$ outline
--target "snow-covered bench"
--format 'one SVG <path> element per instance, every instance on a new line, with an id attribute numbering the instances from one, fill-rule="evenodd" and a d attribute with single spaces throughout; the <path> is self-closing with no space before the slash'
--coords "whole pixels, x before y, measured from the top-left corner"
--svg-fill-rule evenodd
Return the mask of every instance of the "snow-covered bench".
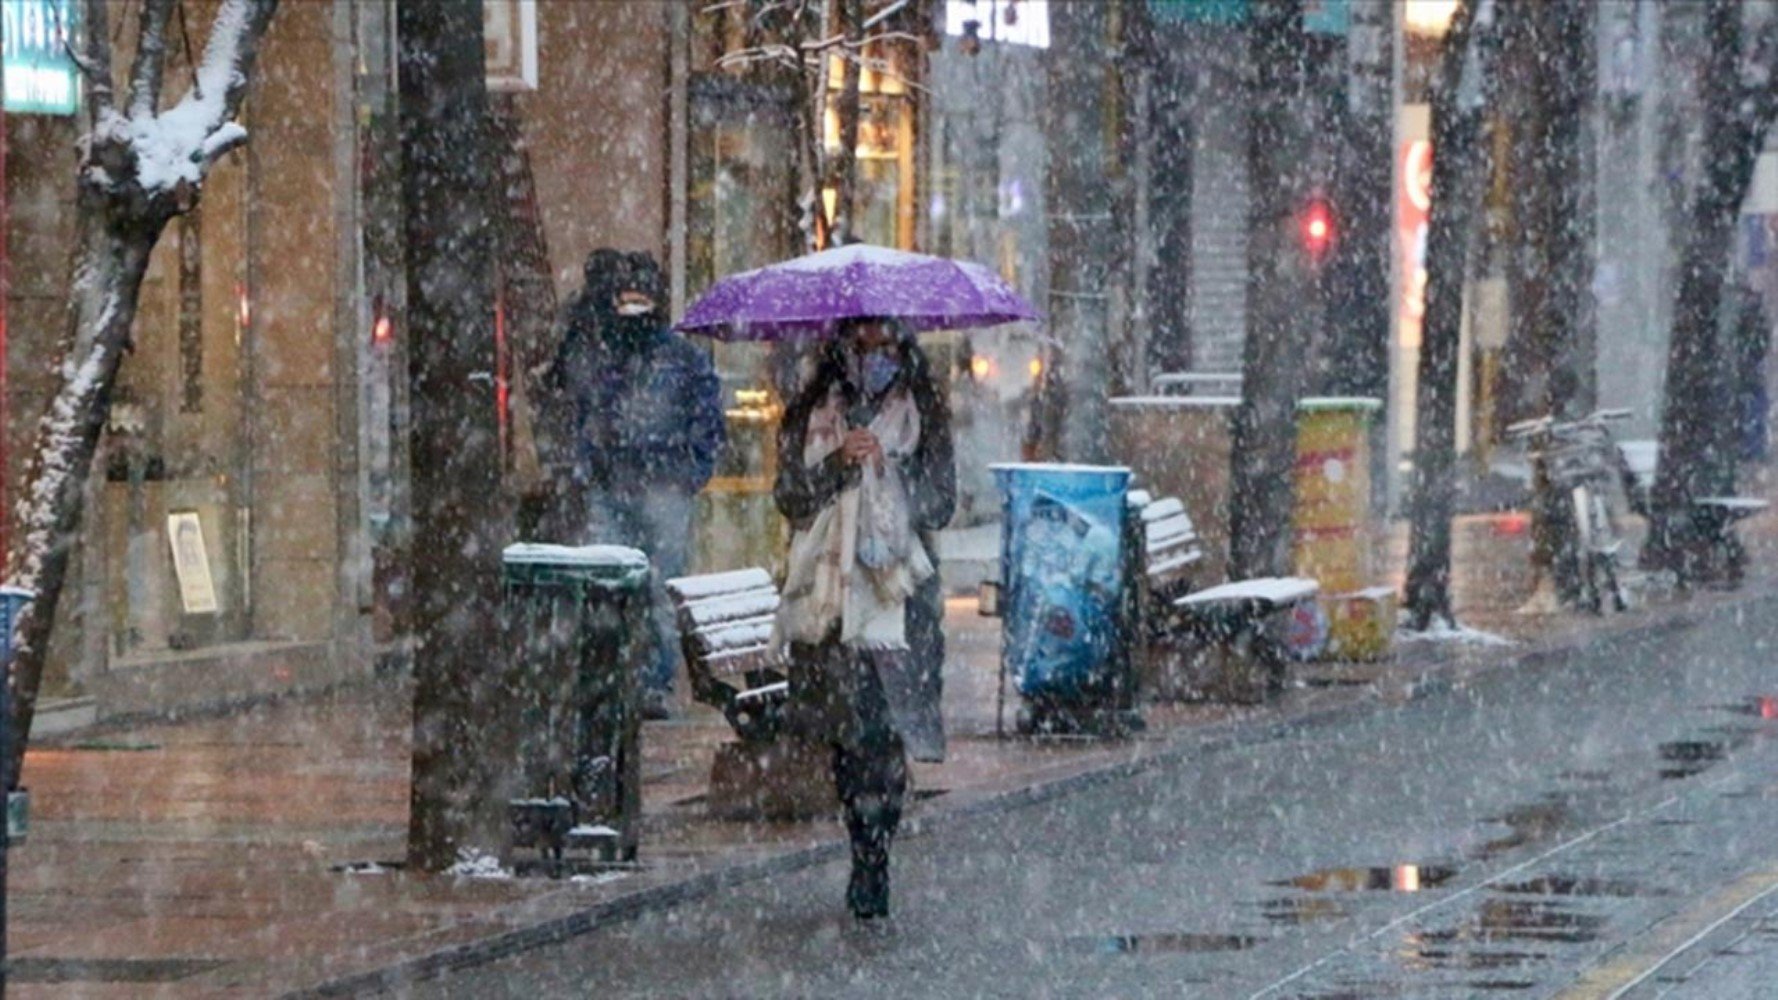
<path id="1" fill-rule="evenodd" d="M 681 644 L 695 699 L 720 710 L 739 738 L 718 748 L 712 763 L 705 806 L 712 817 L 746 821 L 789 820 L 831 816 L 838 808 L 831 772 L 831 750 L 798 738 L 783 724 L 789 689 L 786 666 L 770 650 L 770 635 L 781 598 L 769 573 L 762 568 L 673 579 L 666 584 L 681 631 Z"/>
<path id="2" fill-rule="evenodd" d="M 1701 497 L 1693 501 L 1693 523 L 1695 529 L 1706 542 L 1710 555 L 1710 572 L 1728 587 L 1738 587 L 1742 581 L 1747 558 L 1746 551 L 1736 534 L 1735 526 L 1739 521 L 1768 510 L 1769 500 L 1741 497 Z"/>
<path id="3" fill-rule="evenodd" d="M 1286 657 L 1277 637 L 1277 624 L 1284 614 L 1317 597 L 1320 585 L 1312 579 L 1289 577 L 1248 579 L 1195 590 L 1194 570 L 1204 561 L 1197 533 L 1182 503 L 1176 498 L 1153 499 L 1143 491 L 1132 491 L 1127 502 L 1141 523 L 1140 571 L 1137 575 L 1139 631 L 1146 647 L 1144 655 L 1151 658 L 1173 648 L 1194 659 L 1215 659 L 1211 669 L 1190 671 L 1203 677 L 1202 683 L 1186 683 L 1183 692 L 1163 691 L 1201 696 L 1215 691 L 1235 701 L 1256 701 L 1283 688 Z M 1263 671 L 1263 684 L 1249 683 L 1252 666 Z"/>
<path id="4" fill-rule="evenodd" d="M 788 683 L 781 665 L 773 658 L 768 645 L 780 598 L 769 572 L 758 567 L 736 571 L 678 578 L 667 582 L 666 589 L 674 605 L 681 634 L 681 645 L 695 699 L 720 710 L 743 742 L 768 742 L 776 737 L 779 726 L 779 709 L 788 698 Z"/>

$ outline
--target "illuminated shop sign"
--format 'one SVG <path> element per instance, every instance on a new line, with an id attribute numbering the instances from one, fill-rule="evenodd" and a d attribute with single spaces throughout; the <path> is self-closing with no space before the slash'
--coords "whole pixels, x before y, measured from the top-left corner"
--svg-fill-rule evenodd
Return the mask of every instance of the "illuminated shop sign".
<path id="1" fill-rule="evenodd" d="M 1047 49 L 1050 43 L 1048 0 L 948 0 L 945 6 L 945 30 L 948 35 L 1012 43 Z"/>
<path id="2" fill-rule="evenodd" d="M 68 39 L 72 37 L 76 7 L 76 0 L 0 0 L 0 38 L 3 42 L 4 90 L 4 110 L 13 113 L 71 115 L 77 111 L 79 86 L 77 68 L 69 52 Z"/>

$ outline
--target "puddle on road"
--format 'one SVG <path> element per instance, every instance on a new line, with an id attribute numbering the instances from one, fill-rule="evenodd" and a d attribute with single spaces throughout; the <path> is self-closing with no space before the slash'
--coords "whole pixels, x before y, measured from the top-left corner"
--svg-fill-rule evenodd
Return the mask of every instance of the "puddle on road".
<path id="1" fill-rule="evenodd" d="M 1258 904 L 1262 917 L 1272 925 L 1297 926 L 1327 920 L 1343 919 L 1348 916 L 1348 910 L 1327 897 L 1282 897 L 1262 901 Z"/>
<path id="2" fill-rule="evenodd" d="M 1659 745 L 1658 752 L 1661 759 L 1665 764 L 1658 772 L 1662 780 L 1681 780 L 1701 773 L 1725 759 L 1728 751 L 1727 742 L 1718 740 L 1681 740 L 1665 742 Z"/>
<path id="3" fill-rule="evenodd" d="M 1530 843 L 1547 839 L 1573 823 L 1572 809 L 1566 796 L 1554 795 L 1545 801 L 1512 807 L 1500 816 L 1487 818 L 1485 822 L 1504 824 L 1512 831 L 1505 836 L 1487 841 L 1471 852 L 1473 857 L 1483 860 L 1489 860 Z"/>
<path id="4" fill-rule="evenodd" d="M 1070 943 L 1098 954 L 1166 954 L 1231 952 L 1247 950 L 1261 943 L 1263 939 L 1247 935 L 1203 933 L 1157 933 L 1134 935 L 1117 935 L 1071 938 Z"/>
<path id="5" fill-rule="evenodd" d="M 1667 891 L 1650 889 L 1627 879 L 1598 877 L 1579 877 L 1559 875 L 1545 875 L 1521 881 L 1496 885 L 1492 888 L 1497 892 L 1519 895 L 1598 897 L 1624 898 L 1669 895 Z"/>
<path id="6" fill-rule="evenodd" d="M 1612 772 L 1605 770 L 1569 770 L 1558 773 L 1558 780 L 1588 783 L 1609 783 L 1613 778 Z"/>
<path id="7" fill-rule="evenodd" d="M 1741 702 L 1707 706 L 1711 710 L 1730 712 L 1736 714 L 1750 716 L 1764 720 L 1778 720 L 1778 696 L 1761 695 L 1748 697 Z"/>
<path id="8" fill-rule="evenodd" d="M 1392 866 L 1339 868 L 1324 869 L 1289 879 L 1267 883 L 1274 886 L 1293 887 L 1312 892 L 1349 892 L 1368 891 L 1415 892 L 1436 888 L 1456 876 L 1458 870 L 1453 866 L 1408 864 Z"/>
<path id="9" fill-rule="evenodd" d="M 1431 944 L 1508 942 L 1512 941 L 1544 943 L 1579 944 L 1595 941 L 1607 917 L 1581 912 L 1560 903 L 1512 899 L 1489 899 L 1481 904 L 1477 911 L 1456 928 L 1423 932 L 1415 937 Z"/>
<path id="10" fill-rule="evenodd" d="M 1403 953 L 1403 964 L 1416 971 L 1438 969 L 1477 971 L 1512 968 L 1546 960 L 1550 957 L 1547 953 L 1539 952 L 1503 950 L 1458 950 L 1442 948 L 1419 948 Z"/>
<path id="11" fill-rule="evenodd" d="M 71 743 L 59 748 L 52 746 L 48 748 L 82 752 L 119 752 L 128 753 L 157 751 L 163 749 L 162 744 L 151 742 L 142 742 L 119 740 L 89 739 Z"/>

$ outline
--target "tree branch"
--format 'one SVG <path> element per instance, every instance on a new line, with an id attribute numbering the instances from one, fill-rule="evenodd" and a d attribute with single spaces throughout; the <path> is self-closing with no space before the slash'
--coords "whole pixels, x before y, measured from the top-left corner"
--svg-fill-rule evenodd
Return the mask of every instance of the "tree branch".
<path id="1" fill-rule="evenodd" d="M 279 0 L 225 0 L 217 13 L 192 85 L 174 106 L 158 114 L 133 119 L 127 139 L 134 153 L 137 180 L 151 198 L 201 186 L 211 164 L 246 139 L 245 129 L 235 122 L 263 34 Z"/>
<path id="2" fill-rule="evenodd" d="M 1773 106 L 1778 103 L 1778 17 L 1769 16 L 1748 51 L 1745 71 L 1741 73 L 1742 85 L 1738 108 L 1743 116 L 1752 122 L 1769 121 L 1773 116 Z"/>
<path id="3" fill-rule="evenodd" d="M 112 66 L 109 29 L 109 0 L 88 0 L 86 10 L 86 52 L 82 55 L 76 53 L 71 37 L 67 38 L 69 51 L 88 82 L 89 121 L 94 127 L 114 110 Z M 63 25 L 64 36 L 67 37 L 67 26 Z"/>
<path id="4" fill-rule="evenodd" d="M 167 49 L 167 31 L 176 0 L 145 0 L 138 17 L 138 38 L 130 75 L 128 116 L 135 119 L 151 117 L 158 111 Z"/>

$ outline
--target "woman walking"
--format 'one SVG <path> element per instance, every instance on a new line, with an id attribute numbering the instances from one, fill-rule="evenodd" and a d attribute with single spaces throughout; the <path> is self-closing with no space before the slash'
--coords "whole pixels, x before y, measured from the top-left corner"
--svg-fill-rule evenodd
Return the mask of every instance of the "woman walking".
<path id="1" fill-rule="evenodd" d="M 936 706 L 923 704 L 920 677 L 935 675 L 940 665 L 915 663 L 906 627 L 909 602 L 937 569 L 921 535 L 944 527 L 955 505 L 955 471 L 949 412 L 926 358 L 913 339 L 886 320 L 852 320 L 825 349 L 814 374 L 785 413 L 779 437 L 779 467 L 773 498 L 794 529 L 782 602 L 774 642 L 788 651 L 793 724 L 833 749 L 834 774 L 851 842 L 852 865 L 847 904 L 858 919 L 885 917 L 889 908 L 888 858 L 908 781 L 907 742 L 929 740 Z"/>

